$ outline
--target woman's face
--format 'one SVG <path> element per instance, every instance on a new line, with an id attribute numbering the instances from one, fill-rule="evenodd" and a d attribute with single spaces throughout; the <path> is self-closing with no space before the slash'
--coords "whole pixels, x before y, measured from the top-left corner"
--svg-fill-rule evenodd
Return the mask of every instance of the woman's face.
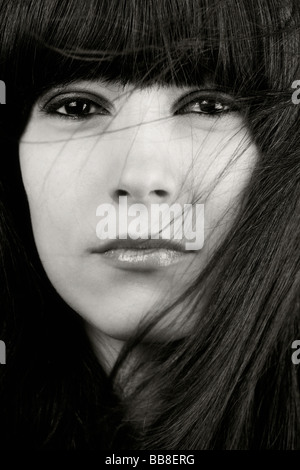
<path id="1" fill-rule="evenodd" d="M 247 183 L 256 159 L 256 149 L 250 140 L 241 115 L 235 105 L 233 98 L 210 89 L 204 89 L 155 86 L 143 89 L 98 81 L 80 81 L 50 90 L 38 100 L 34 107 L 20 144 L 20 159 L 23 181 L 28 198 L 35 240 L 41 261 L 52 284 L 64 300 L 85 319 L 92 337 L 124 340 L 134 331 L 141 320 L 155 307 L 161 308 L 180 294 L 203 268 L 216 246 L 224 237 L 237 212 L 241 198 L 241 193 Z M 204 204 L 204 245 L 200 249 L 186 250 L 185 235 L 175 248 L 172 240 L 164 240 L 165 245 L 161 245 L 159 240 L 151 240 L 152 227 L 150 217 L 147 228 L 150 241 L 146 248 L 141 245 L 141 233 L 138 223 L 130 224 L 135 218 L 122 211 L 125 196 L 128 209 L 134 204 L 143 204 L 144 214 L 150 214 L 152 206 L 164 203 L 170 206 L 177 202 L 183 209 L 185 204 Z M 116 218 L 114 236 L 114 211 L 110 220 L 110 239 L 100 238 L 101 212 L 98 207 L 114 209 Z M 176 323 L 174 311 L 166 319 L 168 329 L 178 335 L 186 331 L 188 322 L 180 315 Z"/>

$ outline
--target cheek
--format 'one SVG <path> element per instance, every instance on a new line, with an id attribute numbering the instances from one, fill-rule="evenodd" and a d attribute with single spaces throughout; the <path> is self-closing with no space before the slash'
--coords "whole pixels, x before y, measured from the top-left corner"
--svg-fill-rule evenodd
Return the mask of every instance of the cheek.
<path id="1" fill-rule="evenodd" d="M 242 196 L 251 176 L 258 157 L 258 151 L 255 145 L 251 141 L 246 131 L 240 130 L 234 134 L 228 135 L 228 133 L 216 133 L 209 135 L 198 144 L 197 149 L 194 153 L 193 165 L 194 167 L 194 186 L 196 189 L 195 194 L 198 201 L 204 203 L 205 207 L 205 246 L 207 251 L 209 251 L 221 242 L 232 224 L 235 217 L 240 207 Z M 197 142 L 196 136 L 193 143 Z"/>
<path id="2" fill-rule="evenodd" d="M 240 186 L 244 185 L 244 181 L 248 179 L 248 175 L 253 169 L 257 156 L 257 150 L 250 140 L 250 137 L 245 130 L 238 130 L 234 133 L 222 132 L 208 132 L 205 134 L 193 129 L 192 156 L 193 154 L 193 175 L 200 190 L 210 190 L 218 184 L 222 184 L 224 188 L 228 185 L 232 187 L 233 179 Z"/>
<path id="3" fill-rule="evenodd" d="M 81 171 L 86 153 L 79 148 L 75 151 L 74 145 L 65 144 L 29 145 L 20 145 L 20 162 L 22 177 L 29 204 L 34 236 L 41 258 L 47 253 L 59 253 L 65 247 L 71 247 L 81 227 L 88 225 L 92 215 L 88 212 L 92 210 L 86 200 L 86 192 L 83 184 Z"/>

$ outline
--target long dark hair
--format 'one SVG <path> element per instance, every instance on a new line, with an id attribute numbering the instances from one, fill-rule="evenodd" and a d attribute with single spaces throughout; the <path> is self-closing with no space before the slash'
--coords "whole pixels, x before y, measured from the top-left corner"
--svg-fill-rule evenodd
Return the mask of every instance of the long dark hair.
<path id="1" fill-rule="evenodd" d="M 1 78 L 7 85 L 7 104 L 1 107 L 1 216 L 0 223 L 1 295 L 0 337 L 7 345 L 7 364 L 0 369 L 1 443 L 2 448 L 45 449 L 300 449 L 300 414 L 299 371 L 291 360 L 291 344 L 300 335 L 300 283 L 299 228 L 300 192 L 299 109 L 292 102 L 292 82 L 300 77 L 299 49 L 300 8 L 297 0 L 99 0 L 81 1 L 59 0 L 1 0 L 0 63 Z M 128 342 L 111 374 L 107 376 L 93 353 L 81 321 L 57 295 L 43 271 L 34 245 L 27 202 L 22 184 L 18 160 L 18 143 L 34 102 L 43 91 L 59 83 L 95 77 L 146 86 L 153 83 L 187 85 L 199 85 L 207 76 L 219 87 L 237 98 L 247 109 L 247 127 L 258 150 L 259 158 L 243 197 L 242 210 L 237 214 L 234 225 L 208 264 L 184 296 L 187 314 L 194 317 L 192 333 L 178 341 L 158 342 L 125 377 L 132 385 L 125 394 L 118 393 L 119 373 L 125 360 L 147 331 Z"/>

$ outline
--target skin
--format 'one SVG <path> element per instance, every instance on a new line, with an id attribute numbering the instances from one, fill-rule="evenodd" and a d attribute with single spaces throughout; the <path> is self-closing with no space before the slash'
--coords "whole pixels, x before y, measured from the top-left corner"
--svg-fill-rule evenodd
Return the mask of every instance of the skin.
<path id="1" fill-rule="evenodd" d="M 221 97 L 211 88 L 210 99 L 214 99 L 219 113 L 205 113 L 198 102 L 208 97 L 201 90 L 188 106 L 181 101 L 196 88 L 162 87 L 155 86 L 143 89 L 98 81 L 82 81 L 50 90 L 34 105 L 28 124 L 21 139 L 19 152 L 22 176 L 29 204 L 34 235 L 41 262 L 52 284 L 61 296 L 86 322 L 88 333 L 100 357 L 109 364 L 113 362 L 120 347 L 155 306 L 164 306 L 182 292 L 196 275 L 204 267 L 216 246 L 222 241 L 238 210 L 243 190 L 247 184 L 257 157 L 257 151 L 250 139 L 241 114 L 234 109 L 232 97 L 225 95 Z M 150 208 L 152 203 L 189 204 L 197 198 L 197 202 L 205 204 L 205 241 L 202 250 L 187 253 L 178 264 L 155 269 L 123 269 L 92 250 L 105 242 L 96 237 L 96 208 L 102 203 L 112 203 L 118 211 L 118 198 L 119 194 L 127 194 L 129 204 L 141 203 Z M 179 307 L 152 331 L 153 338 L 186 334 L 191 325 Z M 79 109 L 83 102 L 94 102 L 82 117 L 70 115 L 70 110 Z"/>

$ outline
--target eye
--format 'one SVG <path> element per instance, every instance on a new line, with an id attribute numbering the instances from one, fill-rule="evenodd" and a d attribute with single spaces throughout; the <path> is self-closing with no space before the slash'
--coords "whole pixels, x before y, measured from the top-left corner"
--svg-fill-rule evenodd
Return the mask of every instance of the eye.
<path id="1" fill-rule="evenodd" d="M 205 99 L 192 103 L 186 107 L 185 111 L 196 113 L 209 114 L 218 114 L 222 113 L 227 112 L 230 110 L 230 106 L 227 104 L 221 102 L 214 99 Z"/>
<path id="2" fill-rule="evenodd" d="M 42 109 L 46 114 L 63 118 L 75 120 L 81 120 L 88 119 L 94 116 L 101 115 L 110 115 L 110 107 L 109 103 L 97 97 L 93 99 L 86 97 L 69 95 L 67 96 L 61 96 L 53 98 L 42 107 Z"/>
<path id="3" fill-rule="evenodd" d="M 186 97 L 178 103 L 177 108 L 175 112 L 176 115 L 181 114 L 194 114 L 205 115 L 208 117 L 220 117 L 225 114 L 235 111 L 239 111 L 239 108 L 235 102 L 234 99 L 227 95 L 219 93 L 214 94 L 210 94 L 206 93 L 200 94 L 198 93 L 195 97 L 195 93 Z"/>
<path id="4" fill-rule="evenodd" d="M 77 99 L 72 101 L 68 102 L 56 110 L 57 113 L 71 116 L 75 117 L 76 116 L 84 116 L 97 113 L 99 107 L 91 102 L 86 100 L 87 101 Z"/>

